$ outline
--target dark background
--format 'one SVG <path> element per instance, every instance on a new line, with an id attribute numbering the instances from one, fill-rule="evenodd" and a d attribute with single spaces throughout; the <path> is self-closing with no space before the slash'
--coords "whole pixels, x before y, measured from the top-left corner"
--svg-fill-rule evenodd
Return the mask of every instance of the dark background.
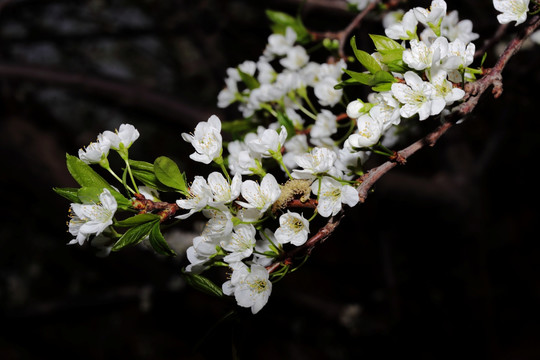
<path id="1" fill-rule="evenodd" d="M 158 257 L 140 245 L 99 259 L 91 246 L 65 246 L 71 238 L 66 229 L 68 202 L 55 194 L 51 188 L 76 186 L 65 167 L 65 153 L 74 154 L 101 132 L 127 122 L 135 125 L 142 135 L 131 150 L 133 158 L 150 161 L 163 154 L 175 159 L 191 178 L 201 170 L 186 157 L 191 151 L 180 136 L 213 113 L 228 121 L 239 116 L 232 110 L 217 109 L 216 96 L 222 86 L 226 68 L 259 56 L 270 32 L 264 12 L 267 8 L 295 13 L 298 1 L 206 0 L 68 1 L 0 0 L 0 127 L 2 223 L 0 227 L 0 359 L 44 359 L 62 356 L 84 359 L 229 359 L 236 353 L 243 359 L 349 359 L 411 356 L 417 359 L 540 359 L 539 275 L 537 156 L 540 133 L 538 113 L 540 46 L 530 46 L 513 58 L 504 73 L 504 94 L 495 101 L 487 94 L 468 121 L 450 130 L 433 149 L 424 149 L 382 179 L 366 202 L 349 211 L 334 236 L 315 250 L 305 267 L 276 284 L 268 305 L 256 316 L 241 310 L 236 318 L 217 323 L 232 308 L 231 304 L 193 290 L 184 283 L 179 273 L 186 259 Z M 340 1 L 309 1 L 304 12 L 306 27 L 319 31 L 343 29 L 352 18 Z M 459 9 L 460 17 L 474 19 L 475 31 L 487 39 L 498 27 L 491 1 L 447 1 L 449 10 Z M 368 20 L 356 34 L 360 40 L 382 31 L 377 21 Z M 492 48 L 485 63 L 489 68 L 496 59 Z M 193 222 L 187 221 L 181 230 L 192 231 Z M 358 47 L 367 49 L 370 44 L 363 40 Z M 412 5 L 428 6 L 428 2 L 415 1 Z"/>

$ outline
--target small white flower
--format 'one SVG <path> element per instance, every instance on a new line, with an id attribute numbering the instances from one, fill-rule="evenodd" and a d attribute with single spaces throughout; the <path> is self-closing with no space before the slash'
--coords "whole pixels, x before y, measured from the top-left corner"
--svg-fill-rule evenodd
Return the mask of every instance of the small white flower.
<path id="1" fill-rule="evenodd" d="M 393 96 L 391 90 L 386 92 L 378 93 L 374 94 L 373 98 L 374 106 L 370 109 L 369 114 L 373 119 L 379 122 L 383 125 L 383 131 L 387 130 L 387 129 L 393 125 L 398 125 L 401 119 L 400 114 L 400 105 L 397 99 Z"/>
<path id="2" fill-rule="evenodd" d="M 417 35 L 416 36 L 417 28 L 418 20 L 417 20 L 413 10 L 411 9 L 404 14 L 402 19 L 390 25 L 385 29 L 385 33 L 389 38 L 397 40 L 408 40 L 415 39 Z"/>
<path id="3" fill-rule="evenodd" d="M 115 150 L 128 149 L 139 136 L 139 132 L 133 125 L 129 124 L 121 124 L 119 128 L 116 132 L 104 131 L 102 141 L 110 143 L 110 148 Z"/>
<path id="4" fill-rule="evenodd" d="M 83 149 L 79 149 L 78 155 L 80 160 L 81 160 L 87 164 L 92 164 L 99 163 L 103 160 L 107 158 L 111 145 L 109 141 L 104 140 L 102 134 L 99 134 L 96 142 L 90 143 L 87 147 Z"/>
<path id="5" fill-rule="evenodd" d="M 465 91 L 459 88 L 453 87 L 452 83 L 447 80 L 447 72 L 442 69 L 432 69 L 431 74 L 431 83 L 433 84 L 438 96 L 444 99 L 446 103 L 446 105 L 450 105 L 456 101 L 461 100 L 465 95 Z"/>
<path id="6" fill-rule="evenodd" d="M 328 138 L 337 132 L 337 126 L 336 115 L 326 109 L 322 109 L 320 113 L 317 116 L 315 123 L 311 129 L 310 134 L 311 138 Z"/>
<path id="7" fill-rule="evenodd" d="M 190 264 L 186 266 L 186 272 L 193 273 L 201 273 L 208 267 L 203 264 L 206 262 L 217 252 L 218 242 L 215 238 L 209 237 L 203 234 L 203 235 L 195 237 L 193 240 L 193 245 L 189 247 L 186 251 L 186 256 Z"/>
<path id="8" fill-rule="evenodd" d="M 309 55 L 304 47 L 298 45 L 293 47 L 287 52 L 286 56 L 280 60 L 280 64 L 285 68 L 290 70 L 295 71 L 299 69 L 308 63 L 309 59 Z"/>
<path id="9" fill-rule="evenodd" d="M 251 140 L 246 142 L 250 150 L 264 157 L 271 157 L 273 153 L 281 152 L 281 148 L 285 142 L 287 138 L 287 131 L 284 126 L 281 126 L 281 129 L 279 133 L 275 130 L 271 129 L 266 129 L 255 138 Z"/>
<path id="10" fill-rule="evenodd" d="M 269 229 L 265 228 L 264 231 L 259 231 L 260 239 L 256 241 L 255 250 L 253 254 L 253 261 L 254 263 L 265 267 L 271 265 L 274 259 L 275 253 L 272 244 L 276 244 L 277 242 L 273 232 Z M 266 255 L 266 253 L 271 253 L 271 255 Z"/>
<path id="11" fill-rule="evenodd" d="M 233 216 L 227 207 L 223 206 L 218 206 L 211 209 L 203 209 L 202 211 L 203 215 L 209 219 L 206 223 L 202 232 L 202 235 L 215 239 L 220 240 L 229 237 L 232 232 L 233 226 L 232 220 Z"/>
<path id="12" fill-rule="evenodd" d="M 70 233 L 77 238 L 70 241 L 68 244 L 73 244 L 77 243 L 81 245 L 92 235 L 100 235 L 106 228 L 112 224 L 112 220 L 117 208 L 117 201 L 107 188 L 103 190 L 99 197 L 100 202 L 97 204 L 83 204 L 71 203 L 70 212 L 72 217 L 68 225 Z"/>
<path id="13" fill-rule="evenodd" d="M 298 134 L 287 140 L 284 147 L 286 151 L 283 155 L 283 161 L 285 165 L 288 169 L 293 169 L 298 166 L 296 162 L 296 156 L 303 154 L 309 151 L 309 147 L 306 134 Z"/>
<path id="14" fill-rule="evenodd" d="M 249 169 L 255 169 L 257 166 L 255 161 L 256 157 L 250 152 L 248 146 L 243 142 L 238 140 L 234 140 L 229 143 L 227 148 L 229 153 L 228 160 L 229 169 L 233 175 L 238 174 L 245 175 L 249 175 L 253 174 L 253 171 Z M 258 160 L 260 160 L 260 156 L 258 156 Z M 248 136 L 246 136 L 247 141 Z"/>
<path id="15" fill-rule="evenodd" d="M 296 32 L 290 27 L 287 27 L 286 30 L 285 35 L 279 34 L 271 34 L 268 38 L 268 43 L 266 48 L 264 52 L 267 56 L 273 57 L 275 55 L 281 56 L 286 55 L 288 51 L 292 48 L 296 40 L 297 36 Z"/>
<path id="16" fill-rule="evenodd" d="M 334 216 L 341 210 L 342 204 L 346 204 L 352 207 L 358 203 L 359 199 L 358 192 L 351 185 L 344 185 L 332 178 L 327 177 L 323 177 L 322 180 L 316 180 L 311 186 L 312 191 L 316 196 L 318 193 L 318 203 L 317 210 L 320 215 L 324 217 Z"/>
<path id="17" fill-rule="evenodd" d="M 244 208 L 252 208 L 257 209 L 263 212 L 267 210 L 279 197 L 281 193 L 281 189 L 274 176 L 270 174 L 265 175 L 259 186 L 254 180 L 247 180 L 242 183 L 241 192 L 242 197 L 247 201 L 235 201 Z"/>
<path id="18" fill-rule="evenodd" d="M 365 103 L 359 99 L 351 101 L 347 106 L 346 111 L 348 117 L 354 119 L 356 119 L 366 112 L 362 110 L 365 108 Z"/>
<path id="19" fill-rule="evenodd" d="M 438 95 L 433 85 L 428 82 L 424 82 L 416 73 L 409 71 L 403 75 L 407 84 L 397 83 L 392 84 L 392 93 L 403 105 L 400 109 L 401 116 L 408 118 L 418 114 L 420 120 L 426 120 L 429 116 L 439 114 L 444 108 L 446 104 L 445 100 Z"/>
<path id="20" fill-rule="evenodd" d="M 318 175 L 327 173 L 333 169 L 333 166 L 337 156 L 336 152 L 324 147 L 315 147 L 311 152 L 300 155 L 296 157 L 296 162 L 302 170 L 295 169 L 292 174 L 292 178 L 303 179 L 312 179 Z"/>
<path id="21" fill-rule="evenodd" d="M 222 248 L 230 253 L 224 257 L 224 261 L 228 263 L 232 263 L 240 261 L 245 258 L 249 257 L 253 252 L 256 242 L 255 238 L 256 230 L 254 226 L 250 224 L 241 224 L 234 227 L 231 235 L 229 239 L 221 241 L 220 245 Z"/>
<path id="22" fill-rule="evenodd" d="M 230 280 L 222 284 L 222 288 L 225 295 L 234 295 L 238 305 L 242 307 L 250 308 L 253 314 L 258 313 L 266 304 L 271 293 L 272 288 L 272 284 L 269 278 L 269 274 L 265 267 L 255 264 L 251 265 L 250 270 L 243 262 L 238 262 L 229 265 L 233 270 Z"/>
<path id="23" fill-rule="evenodd" d="M 233 78 L 229 77 L 225 79 L 226 86 L 219 92 L 217 97 L 218 101 L 217 106 L 220 108 L 225 108 L 237 100 L 238 89 L 237 84 L 237 80 Z"/>
<path id="24" fill-rule="evenodd" d="M 448 52 L 446 58 L 442 62 L 442 66 L 447 70 L 453 70 L 462 69 L 470 65 L 474 60 L 475 46 L 472 42 L 467 45 L 458 39 L 448 44 Z"/>
<path id="25" fill-rule="evenodd" d="M 200 211 L 205 208 L 212 199 L 213 195 L 211 190 L 206 181 L 202 176 L 195 176 L 194 180 L 189 190 L 189 197 L 186 199 L 182 199 L 176 200 L 177 205 L 181 208 L 191 210 L 187 213 L 182 215 L 176 216 L 176 218 L 181 219 L 185 219 L 195 213 Z"/>
<path id="26" fill-rule="evenodd" d="M 505 24 L 516 20 L 515 26 L 516 26 L 522 23 L 526 20 L 529 4 L 529 0 L 493 0 L 493 4 L 496 10 L 502 13 L 496 16 L 500 24 Z"/>
<path id="27" fill-rule="evenodd" d="M 442 18 L 446 15 L 447 5 L 444 0 L 433 0 L 431 4 L 429 9 L 418 7 L 413 9 L 416 17 L 419 22 L 426 26 L 432 25 L 433 26 L 438 26 L 442 20 Z"/>
<path id="28" fill-rule="evenodd" d="M 448 49 L 448 40 L 443 37 L 438 37 L 429 47 L 425 42 L 414 39 L 410 41 L 410 49 L 403 50 L 403 61 L 412 68 L 416 70 L 423 70 L 431 67 L 437 64 L 440 60 L 446 56 Z"/>
<path id="29" fill-rule="evenodd" d="M 383 124 L 377 120 L 373 118 L 368 114 L 366 114 L 357 119 L 357 132 L 351 134 L 345 142 L 343 146 L 351 151 L 355 151 L 360 148 L 373 146 L 378 142 L 382 134 L 383 130 Z"/>
<path id="30" fill-rule="evenodd" d="M 216 115 L 212 115 L 207 122 L 201 122 L 197 124 L 193 135 L 185 133 L 182 133 L 182 138 L 187 142 L 191 143 L 195 150 L 196 151 L 189 156 L 192 160 L 206 164 L 208 164 L 221 155 L 222 151 L 221 120 Z"/>
<path id="31" fill-rule="evenodd" d="M 235 174 L 230 185 L 222 174 L 218 172 L 212 172 L 208 177 L 208 184 L 213 194 L 213 200 L 209 202 L 213 205 L 222 204 L 227 204 L 233 201 L 239 196 L 242 182 L 241 175 L 239 174 Z"/>
<path id="32" fill-rule="evenodd" d="M 314 93 L 317 98 L 320 105 L 323 106 L 328 106 L 332 107 L 336 105 L 341 99 L 343 93 L 343 89 L 335 89 L 334 87 L 338 84 L 338 80 L 332 77 L 327 76 L 314 85 Z"/>
<path id="33" fill-rule="evenodd" d="M 279 220 L 280 226 L 275 232 L 275 238 L 280 244 L 291 243 L 296 246 L 301 246 L 307 241 L 309 232 L 309 221 L 301 215 L 297 213 L 288 211 L 286 214 L 281 215 Z"/>
<path id="34" fill-rule="evenodd" d="M 441 25 L 441 35 L 447 37 L 450 41 L 454 41 L 458 39 L 466 44 L 479 38 L 479 34 L 472 32 L 473 26 L 472 21 L 466 19 L 459 21 L 458 15 L 458 11 L 454 10 L 447 14 L 443 19 Z"/>

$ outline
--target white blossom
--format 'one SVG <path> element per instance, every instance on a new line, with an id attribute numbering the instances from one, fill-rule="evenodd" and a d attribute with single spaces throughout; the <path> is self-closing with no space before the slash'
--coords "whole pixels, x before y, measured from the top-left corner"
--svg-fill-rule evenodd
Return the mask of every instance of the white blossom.
<path id="1" fill-rule="evenodd" d="M 397 99 L 393 96 L 391 91 L 386 91 L 388 92 L 376 93 L 373 96 L 373 102 L 375 105 L 370 109 L 369 114 L 373 119 L 381 123 L 384 131 L 393 125 L 398 125 L 401 119 L 400 114 L 400 105 Z"/>
<path id="2" fill-rule="evenodd" d="M 214 238 L 210 237 L 203 234 L 203 235 L 198 236 L 193 239 L 193 245 L 189 247 L 186 251 L 186 256 L 190 264 L 187 265 L 185 271 L 191 273 L 200 273 L 208 267 L 204 265 L 213 256 L 217 253 L 219 242 Z"/>
<path id="3" fill-rule="evenodd" d="M 285 68 L 290 70 L 295 71 L 299 69 L 309 62 L 309 56 L 307 53 L 305 48 L 298 45 L 293 47 L 287 52 L 286 57 L 280 59 L 280 64 Z"/>
<path id="4" fill-rule="evenodd" d="M 352 119 L 356 119 L 366 112 L 364 109 L 365 107 L 365 103 L 359 99 L 357 99 L 352 101 L 347 105 L 346 112 L 348 117 Z"/>
<path id="5" fill-rule="evenodd" d="M 264 50 L 265 55 L 272 57 L 275 55 L 281 56 L 286 55 L 288 51 L 292 48 L 297 38 L 297 33 L 290 27 L 286 27 L 285 35 L 279 34 L 272 34 L 268 37 L 267 44 L 265 51 Z"/>
<path id="6" fill-rule="evenodd" d="M 103 160 L 107 158 L 111 145 L 109 141 L 104 140 L 103 135 L 99 134 L 96 142 L 93 142 L 83 149 L 79 149 L 78 155 L 80 160 L 81 160 L 87 164 L 99 163 Z"/>
<path id="7" fill-rule="evenodd" d="M 263 212 L 267 210 L 279 197 L 281 193 L 281 189 L 274 176 L 270 173 L 265 175 L 259 186 L 254 180 L 247 180 L 242 183 L 241 194 L 246 201 L 235 201 L 244 208 L 252 208 L 257 209 Z"/>
<path id="8" fill-rule="evenodd" d="M 343 89 L 334 89 L 335 85 L 339 82 L 334 77 L 327 76 L 314 85 L 314 91 L 316 98 L 317 96 L 318 101 L 321 106 L 328 106 L 332 107 L 336 105 L 341 99 L 343 93 Z"/>
<path id="9" fill-rule="evenodd" d="M 229 153 L 228 160 L 229 169 L 233 175 L 238 174 L 245 175 L 249 175 L 253 174 L 253 171 L 249 169 L 254 169 L 257 167 L 255 159 L 260 159 L 260 156 L 255 157 L 250 151 L 247 145 L 243 142 L 238 140 L 234 140 L 229 143 L 227 147 Z"/>
<path id="10" fill-rule="evenodd" d="M 459 88 L 453 86 L 451 82 L 447 80 L 447 72 L 443 69 L 432 69 L 431 74 L 431 83 L 433 84 L 438 96 L 444 99 L 446 103 L 446 105 L 450 105 L 456 101 L 461 100 L 465 95 L 465 91 Z"/>
<path id="11" fill-rule="evenodd" d="M 251 140 L 246 142 L 250 150 L 264 157 L 271 157 L 273 153 L 281 152 L 281 148 L 284 144 L 287 137 L 287 130 L 282 125 L 279 133 L 273 129 L 266 129 L 260 133 L 255 138 Z"/>
<path id="12" fill-rule="evenodd" d="M 349 185 L 344 185 L 332 178 L 328 177 L 323 177 L 322 180 L 316 180 L 311 186 L 312 191 L 316 196 L 318 193 L 318 201 L 317 210 L 320 215 L 324 217 L 335 216 L 342 208 L 342 204 L 346 204 L 352 207 L 358 203 L 359 199 L 359 195 L 355 188 Z"/>
<path id="13" fill-rule="evenodd" d="M 336 152 L 324 147 L 315 147 L 308 153 L 297 156 L 295 159 L 298 166 L 302 168 L 301 170 L 295 169 L 292 174 L 292 178 L 303 179 L 312 179 L 318 175 L 327 173 L 332 170 L 335 161 L 337 157 Z"/>
<path id="14" fill-rule="evenodd" d="M 255 238 L 256 230 L 254 226 L 250 224 L 239 224 L 233 228 L 230 238 L 226 240 L 222 240 L 220 244 L 222 248 L 230 253 L 224 257 L 224 261 L 228 263 L 232 263 L 240 261 L 245 258 L 249 257 L 252 253 L 256 242 Z"/>
<path id="15" fill-rule="evenodd" d="M 447 6 L 446 2 L 443 0 L 433 0 L 431 4 L 429 9 L 418 7 L 414 8 L 413 10 L 418 21 L 426 26 L 432 25 L 433 26 L 439 26 L 442 19 L 446 14 Z"/>
<path id="16" fill-rule="evenodd" d="M 479 34 L 472 32 L 473 24 L 471 20 L 466 19 L 459 21 L 458 13 L 457 9 L 447 14 L 443 19 L 441 23 L 441 35 L 446 37 L 451 41 L 459 40 L 466 44 L 479 38 Z"/>
<path id="17" fill-rule="evenodd" d="M 431 67 L 437 64 L 440 60 L 446 56 L 448 49 L 448 40 L 443 37 L 438 37 L 429 47 L 425 42 L 414 39 L 410 41 L 410 49 L 403 50 L 403 61 L 412 68 L 416 70 L 423 70 Z"/>
<path id="18" fill-rule="evenodd" d="M 309 232 L 309 221 L 299 214 L 295 212 L 288 211 L 287 213 L 281 215 L 279 219 L 280 227 L 276 230 L 274 234 L 276 239 L 280 244 L 291 243 L 296 246 L 301 246 L 307 241 Z"/>
<path id="19" fill-rule="evenodd" d="M 447 70 L 455 70 L 462 69 L 470 65 L 474 61 L 475 45 L 472 43 L 465 45 L 465 43 L 458 39 L 448 44 L 448 50 L 446 58 L 442 62 L 442 66 Z"/>
<path id="20" fill-rule="evenodd" d="M 368 114 L 366 114 L 357 119 L 357 131 L 349 136 L 345 142 L 343 147 L 353 151 L 360 148 L 374 146 L 379 140 L 382 134 L 383 130 L 383 124 L 379 121 L 373 118 Z"/>
<path id="21" fill-rule="evenodd" d="M 177 205 L 182 209 L 189 209 L 188 213 L 181 215 L 175 217 L 181 219 L 185 219 L 195 213 L 200 211 L 206 207 L 213 197 L 212 191 L 208 185 L 206 180 L 201 176 L 195 176 L 194 180 L 189 190 L 189 195 L 186 199 L 182 199 L 176 200 Z"/>
<path id="22" fill-rule="evenodd" d="M 526 20 L 529 4 L 529 0 L 493 0 L 493 5 L 497 11 L 502 13 L 496 16 L 500 24 L 505 24 L 514 21 L 516 26 L 522 23 Z"/>
<path id="23" fill-rule="evenodd" d="M 423 81 L 416 73 L 409 71 L 404 74 L 406 84 L 398 83 L 392 84 L 392 93 L 403 105 L 400 109 L 401 116 L 408 118 L 418 114 L 420 120 L 426 120 L 429 116 L 439 114 L 444 108 L 446 104 L 445 100 L 438 95 L 433 85 L 428 82 Z"/>
<path id="24" fill-rule="evenodd" d="M 241 188 L 242 180 L 240 174 L 235 174 L 230 184 L 221 173 L 217 172 L 212 172 L 208 177 L 208 184 L 213 194 L 213 200 L 209 202 L 213 205 L 220 204 L 227 204 L 233 201 L 239 196 Z"/>
<path id="25" fill-rule="evenodd" d="M 337 132 L 337 126 L 336 115 L 326 109 L 322 109 L 317 116 L 314 124 L 310 131 L 310 135 L 312 139 L 317 138 L 321 139 L 328 138 Z"/>
<path id="26" fill-rule="evenodd" d="M 298 166 L 296 162 L 296 156 L 303 154 L 309 151 L 309 147 L 306 134 L 297 134 L 292 137 L 286 141 L 284 146 L 286 151 L 283 155 L 283 161 L 285 165 L 288 169 L 293 169 Z"/>
<path id="27" fill-rule="evenodd" d="M 72 203 L 70 209 L 71 219 L 68 224 L 70 234 L 76 237 L 72 240 L 67 244 L 73 244 L 77 243 L 81 245 L 92 235 L 100 235 L 106 228 L 112 224 L 114 215 L 117 209 L 117 201 L 108 189 L 103 189 L 103 191 L 99 196 L 99 203 L 85 204 Z"/>
<path id="28" fill-rule="evenodd" d="M 196 151 L 189 156 L 192 160 L 206 164 L 208 164 L 221 155 L 222 151 L 221 120 L 216 115 L 212 115 L 207 122 L 201 122 L 197 124 L 193 135 L 185 133 L 182 133 L 182 138 L 187 142 L 191 143 L 195 150 Z"/>
<path id="29" fill-rule="evenodd" d="M 385 33 L 389 38 L 397 40 L 409 40 L 414 39 L 418 36 L 416 34 L 418 21 L 413 10 L 411 9 L 405 13 L 400 21 L 396 21 L 385 28 Z"/>
<path id="30" fill-rule="evenodd" d="M 113 132 L 109 131 L 104 131 L 102 141 L 110 143 L 110 148 L 115 150 L 128 149 L 139 136 L 140 135 L 137 129 L 133 125 L 129 124 L 121 124 L 117 131 Z"/>
<path id="31" fill-rule="evenodd" d="M 229 265 L 233 270 L 230 280 L 222 284 L 222 288 L 225 295 L 234 295 L 238 305 L 242 307 L 250 308 L 253 314 L 258 313 L 266 304 L 271 293 L 272 288 L 272 284 L 269 278 L 269 274 L 265 267 L 253 263 L 249 269 L 243 262 L 238 262 Z"/>

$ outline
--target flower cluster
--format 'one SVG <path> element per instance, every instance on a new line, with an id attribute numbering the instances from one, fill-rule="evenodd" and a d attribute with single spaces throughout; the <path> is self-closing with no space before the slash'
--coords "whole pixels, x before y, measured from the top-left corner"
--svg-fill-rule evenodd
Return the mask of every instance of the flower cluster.
<path id="1" fill-rule="evenodd" d="M 207 175 L 194 175 L 191 183 L 171 159 L 161 156 L 151 163 L 129 159 L 129 148 L 140 135 L 133 125 L 122 124 L 116 132 L 106 131 L 76 156 L 67 156 L 68 169 L 81 188 L 54 189 L 71 202 L 71 219 L 67 228 L 74 238 L 69 243 L 82 245 L 89 240 L 105 254 L 145 241 L 159 254 L 175 255 L 161 232 L 163 223 L 183 220 L 197 216 L 205 218 L 205 225 L 186 251 L 187 263 L 183 272 L 195 286 L 218 295 L 234 296 L 238 305 L 257 313 L 268 301 L 274 281 L 295 269 L 291 261 L 283 261 L 290 250 L 294 253 L 301 246 L 308 247 L 319 231 L 316 219 L 329 221 L 346 207 L 354 207 L 359 201 L 358 189 L 368 157 L 374 154 L 394 158 L 395 152 L 389 149 L 396 140 L 399 128 L 440 114 L 465 97 L 464 85 L 482 71 L 470 67 L 474 60 L 476 34 L 469 20 L 460 20 L 457 11 L 448 12 L 445 0 L 433 0 L 429 8 L 416 7 L 406 12 L 400 10 L 387 13 L 383 21 L 385 35 L 370 35 L 376 50 L 371 53 L 358 49 L 355 38 L 350 39 L 354 60 L 338 58 L 333 43 L 323 42 L 324 57 L 307 51 L 305 46 L 315 41 L 298 18 L 269 12 L 274 31 L 269 37 L 264 51 L 257 61 L 248 60 L 228 70 L 224 88 L 218 95 L 217 107 L 224 108 L 235 104 L 243 118 L 232 123 L 223 122 L 215 115 L 197 125 L 192 133 L 182 133 L 180 137 L 194 148 L 191 160 L 216 167 Z M 528 8 L 528 0 L 494 1 L 500 23 L 523 22 Z M 213 267 L 227 267 L 230 276 L 220 287 L 200 274 Z M 116 151 L 126 164 L 119 176 L 110 168 L 108 159 L 110 150 Z M 94 171 L 93 164 L 99 165 L 121 184 L 123 193 Z M 371 89 L 366 100 L 351 96 L 348 89 L 359 89 L 353 85 L 364 85 Z M 372 1 L 347 0 L 350 5 L 361 11 Z M 173 203 L 161 201 L 162 193 L 176 193 Z M 224 130 L 233 137 L 225 142 Z"/>

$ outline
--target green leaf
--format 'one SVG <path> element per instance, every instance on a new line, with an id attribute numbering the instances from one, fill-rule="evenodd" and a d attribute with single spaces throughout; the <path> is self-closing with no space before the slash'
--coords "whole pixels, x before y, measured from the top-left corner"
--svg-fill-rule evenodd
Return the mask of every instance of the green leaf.
<path id="1" fill-rule="evenodd" d="M 296 132 L 294 126 L 292 122 L 283 112 L 279 111 L 277 111 L 277 118 L 278 122 L 286 128 L 287 133 L 287 137 L 288 139 L 295 135 Z"/>
<path id="2" fill-rule="evenodd" d="M 291 27 L 295 31 L 297 35 L 297 42 L 301 44 L 305 44 L 311 40 L 311 36 L 299 17 L 294 17 L 286 13 L 277 11 L 270 10 L 266 10 L 266 14 L 269 19 L 273 24 L 271 26 L 273 33 L 285 34 L 287 27 Z"/>
<path id="3" fill-rule="evenodd" d="M 74 203 L 80 203 L 80 201 L 77 195 L 77 193 L 79 189 L 77 188 L 53 188 L 53 192 L 54 191 L 59 195 L 65 198 L 71 202 Z"/>
<path id="4" fill-rule="evenodd" d="M 404 50 L 403 46 L 394 40 L 382 35 L 371 34 L 369 35 L 373 42 L 378 52 L 379 51 L 380 52 L 392 50 Z"/>
<path id="5" fill-rule="evenodd" d="M 237 68 L 237 70 L 240 76 L 241 80 L 245 83 L 246 87 L 250 90 L 256 89 L 256 88 L 260 87 L 260 84 L 256 78 L 251 75 L 244 72 Z"/>
<path id="6" fill-rule="evenodd" d="M 132 173 L 134 177 L 145 185 L 152 188 L 162 192 L 173 192 L 178 191 L 161 183 L 157 178 L 152 167 L 152 171 L 136 170 L 132 169 Z"/>
<path id="7" fill-rule="evenodd" d="M 126 210 L 131 207 L 131 202 L 125 197 L 111 186 L 108 182 L 92 169 L 89 165 L 85 163 L 77 157 L 66 154 L 67 164 L 68 170 L 74 179 L 84 188 L 94 188 L 101 189 L 100 194 L 105 188 L 108 189 L 115 198 L 120 209 Z"/>
<path id="8" fill-rule="evenodd" d="M 162 234 L 160 228 L 159 222 L 155 222 L 149 234 L 149 241 L 154 250 L 158 253 L 164 255 L 173 256 L 177 254 L 170 248 Z"/>
<path id="9" fill-rule="evenodd" d="M 395 49 L 393 50 L 384 50 L 379 52 L 381 55 L 381 62 L 385 64 L 400 62 L 403 64 L 402 58 L 403 56 L 403 49 Z"/>
<path id="10" fill-rule="evenodd" d="M 181 173 L 178 167 L 174 161 L 165 156 L 161 156 L 156 159 L 154 163 L 154 171 L 157 178 L 161 183 L 185 194 L 189 193 L 186 184 L 185 175 Z"/>
<path id="11" fill-rule="evenodd" d="M 222 289 L 207 278 L 201 275 L 187 273 L 183 273 L 184 278 L 188 284 L 196 289 L 213 296 L 222 297 L 223 295 Z"/>
<path id="12" fill-rule="evenodd" d="M 129 160 L 128 161 L 132 170 L 134 169 L 148 171 L 154 172 L 154 165 L 151 163 L 143 161 Z"/>
<path id="13" fill-rule="evenodd" d="M 379 85 L 374 86 L 373 85 L 372 90 L 378 92 L 383 92 L 390 91 L 391 89 L 392 83 L 388 83 L 382 83 Z"/>
<path id="14" fill-rule="evenodd" d="M 138 225 L 127 230 L 113 246 L 112 249 L 113 251 L 117 251 L 129 245 L 135 245 L 139 243 L 143 240 L 146 235 L 148 235 L 154 225 L 154 222 L 147 222 L 142 224 Z"/>
<path id="15" fill-rule="evenodd" d="M 351 46 L 356 57 L 361 64 L 372 74 L 374 74 L 383 70 L 379 64 L 371 55 L 364 51 L 358 49 L 356 45 L 355 37 L 353 36 L 350 41 Z"/>
<path id="16" fill-rule="evenodd" d="M 362 73 L 344 69 L 344 72 L 347 74 L 358 83 L 366 85 L 371 85 L 373 81 L 374 75 L 366 73 Z"/>
<path id="17" fill-rule="evenodd" d="M 78 158 L 78 157 L 66 154 L 67 169 L 75 180 L 80 185 L 85 187 L 89 187 L 106 188 L 110 190 L 114 190 L 113 189 L 110 184 L 102 177 L 97 173 L 87 164 Z"/>
<path id="18" fill-rule="evenodd" d="M 148 214 L 138 214 L 115 223 L 115 226 L 126 227 L 131 227 L 140 225 L 149 222 L 155 222 L 160 220 L 160 219 L 159 215 L 146 213 Z"/>

